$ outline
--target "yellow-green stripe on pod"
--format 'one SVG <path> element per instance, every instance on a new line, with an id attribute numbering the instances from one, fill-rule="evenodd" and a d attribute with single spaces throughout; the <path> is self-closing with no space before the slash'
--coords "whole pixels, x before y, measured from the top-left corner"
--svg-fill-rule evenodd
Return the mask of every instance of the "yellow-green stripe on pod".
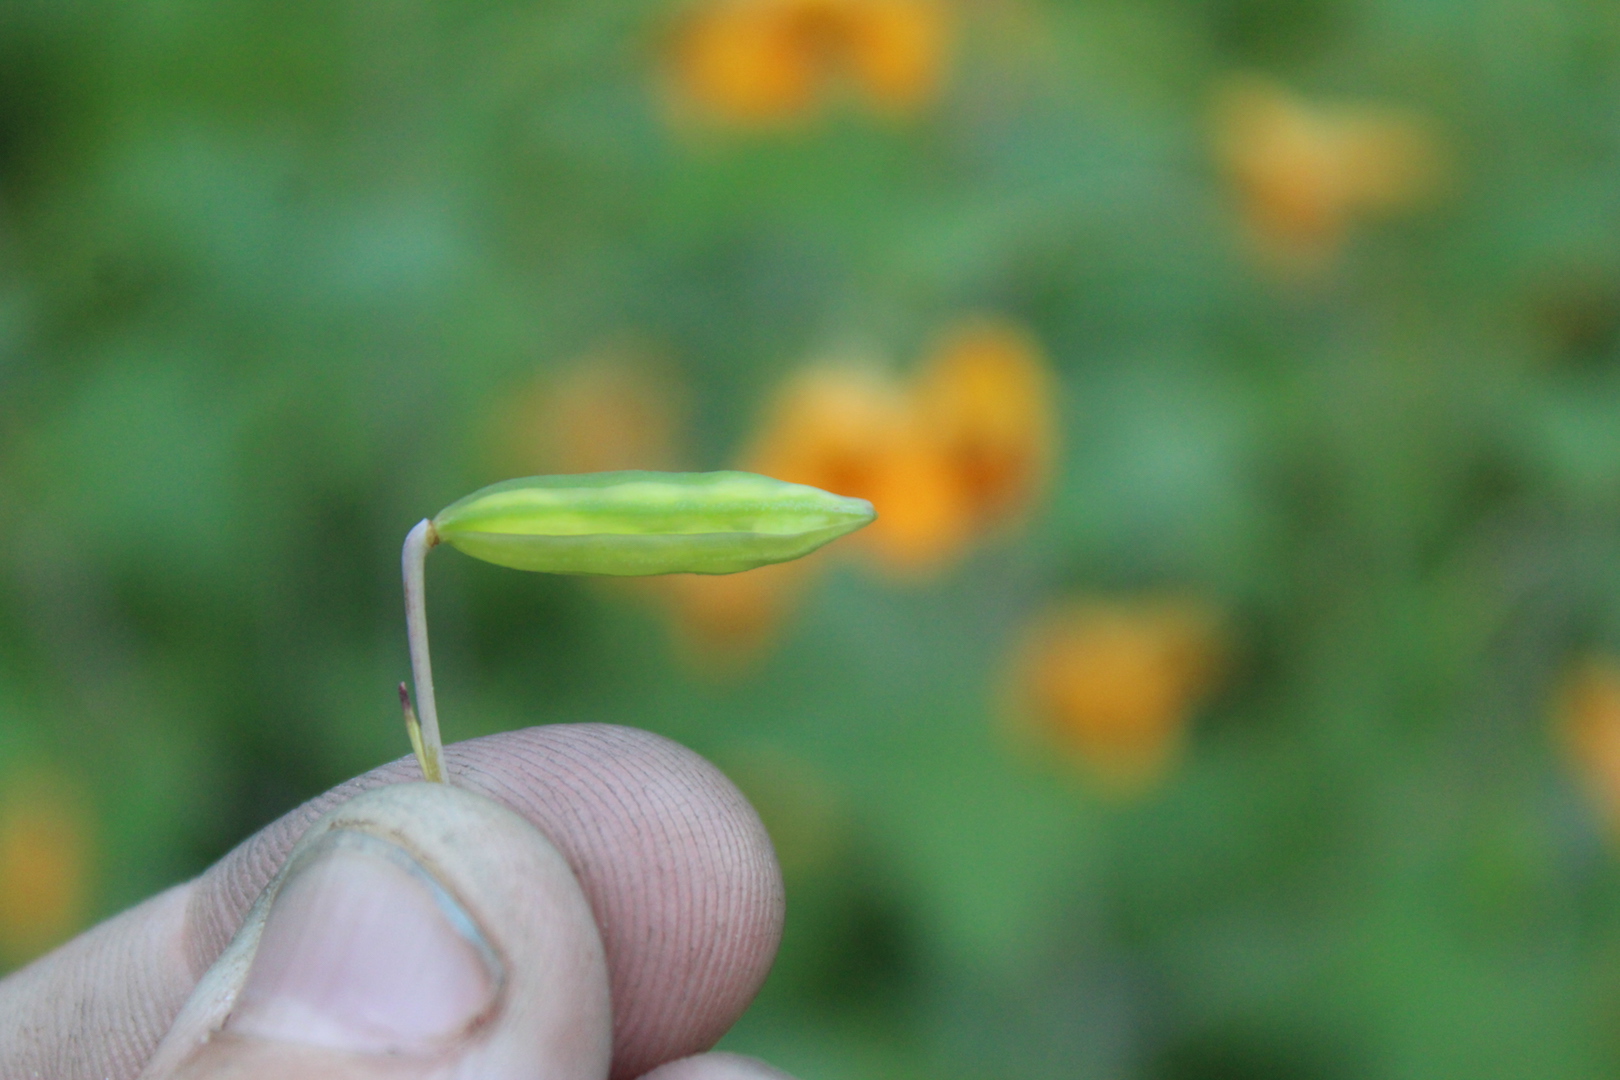
<path id="1" fill-rule="evenodd" d="M 674 473 L 625 471 L 593 474 L 529 477 L 493 484 L 449 505 L 431 521 L 438 539 L 474 557 L 503 566 L 540 572 L 631 576 L 679 573 L 726 574 L 797 559 L 875 519 L 870 502 L 746 472 Z"/>

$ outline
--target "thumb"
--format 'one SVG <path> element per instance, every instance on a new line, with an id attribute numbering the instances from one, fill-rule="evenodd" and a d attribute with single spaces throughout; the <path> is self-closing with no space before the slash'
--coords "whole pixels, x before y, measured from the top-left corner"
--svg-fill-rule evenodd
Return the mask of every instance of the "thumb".
<path id="1" fill-rule="evenodd" d="M 589 906 L 567 862 L 541 833 L 510 809 L 450 785 L 415 783 L 375 789 L 333 809 L 306 833 L 227 949 L 199 984 L 141 1075 L 148 1080 L 279 1080 L 291 1076 L 337 1080 L 461 1077 L 600 1080 L 608 1074 L 612 1020 L 602 944 Z"/>

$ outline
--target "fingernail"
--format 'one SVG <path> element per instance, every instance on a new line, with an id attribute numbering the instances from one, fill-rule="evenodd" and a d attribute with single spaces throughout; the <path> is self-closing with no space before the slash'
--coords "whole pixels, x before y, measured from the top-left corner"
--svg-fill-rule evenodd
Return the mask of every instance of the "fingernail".
<path id="1" fill-rule="evenodd" d="M 465 1031 L 491 1007 L 499 985 L 498 964 L 471 918 L 430 874 L 398 846 L 356 831 L 335 831 L 302 856 L 283 883 L 271 907 L 250 969 L 226 1029 L 242 1035 L 364 1053 L 419 1053 L 434 1050 Z"/>

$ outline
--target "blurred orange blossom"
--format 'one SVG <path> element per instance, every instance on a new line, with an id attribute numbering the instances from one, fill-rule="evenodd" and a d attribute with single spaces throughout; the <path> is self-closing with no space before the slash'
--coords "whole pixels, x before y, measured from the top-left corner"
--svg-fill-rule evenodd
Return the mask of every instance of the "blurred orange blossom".
<path id="1" fill-rule="evenodd" d="M 1620 825 L 1620 661 L 1607 657 L 1588 657 L 1574 664 L 1565 676 L 1554 700 L 1555 717 L 1561 736 L 1574 767 L 1596 810 L 1609 825 Z"/>
<path id="2" fill-rule="evenodd" d="M 692 8 L 677 30 L 672 55 L 672 76 L 679 98 L 718 120 L 745 125 L 773 125 L 799 118 L 821 104 L 834 86 L 847 86 L 876 110 L 894 115 L 913 111 L 935 95 L 942 80 L 950 36 L 950 15 L 943 0 L 709 0 Z"/>
<path id="3" fill-rule="evenodd" d="M 8 779 L 0 802 L 0 961 L 17 962 L 29 959 L 62 941 L 80 926 L 88 908 L 92 862 L 89 815 L 74 788 L 55 773 L 35 772 Z"/>
<path id="4" fill-rule="evenodd" d="M 856 541 L 894 565 L 914 569 L 935 567 L 965 539 L 966 503 L 946 460 L 917 413 L 914 400 L 896 380 L 873 368 L 828 364 L 803 370 L 783 385 L 751 447 L 744 453 L 743 468 L 873 501 L 879 517 Z"/>
<path id="5" fill-rule="evenodd" d="M 1028 740 L 1077 764 L 1110 791 L 1123 795 L 1147 789 L 1164 776 L 1178 754 L 1190 717 L 1217 684 L 1225 662 L 1226 644 L 1220 613 L 1206 603 L 1171 598 L 1079 599 L 1061 603 L 1035 619 L 1014 659 L 1011 675 L 1014 716 Z"/>
<path id="6" fill-rule="evenodd" d="M 908 384 L 871 369 L 828 364 L 806 369 L 784 385 L 745 459 L 745 468 L 871 500 L 880 515 L 850 546 L 867 550 L 887 572 L 913 578 L 937 573 L 963 554 L 975 539 L 1023 520 L 1039 497 L 1048 478 L 1056 440 L 1052 378 L 1044 356 L 1029 335 L 1005 323 L 976 318 L 950 328 Z"/>
<path id="7" fill-rule="evenodd" d="M 934 438 L 966 505 L 967 515 L 984 529 L 1020 522 L 1028 515 L 1047 483 L 1056 446 L 1053 379 L 1038 346 L 1028 334 L 1006 323 L 975 320 L 952 329 L 918 374 L 915 393 L 921 426 Z"/>
<path id="8" fill-rule="evenodd" d="M 961 557 L 979 537 L 1012 527 L 1028 516 L 1046 486 L 1056 442 L 1052 378 L 1044 356 L 1029 334 L 1002 322 L 976 318 L 951 328 L 908 383 L 872 366 L 825 361 L 788 378 L 764 414 L 759 430 L 741 457 L 741 468 L 873 501 L 878 520 L 848 541 L 844 550 L 864 553 L 888 575 L 915 580 L 938 574 Z M 757 653 L 823 561 L 818 558 L 771 572 L 753 571 L 727 579 L 682 579 L 672 586 L 677 622 L 698 651 L 720 656 L 738 650 Z"/>
<path id="9" fill-rule="evenodd" d="M 1319 268 L 1338 254 L 1354 217 L 1410 209 L 1435 189 L 1441 173 L 1439 150 L 1430 128 L 1416 114 L 1389 106 L 1321 106 L 1309 103 L 1275 83 L 1255 76 L 1231 79 L 1219 93 L 1215 115 L 1215 153 L 1236 191 L 1247 228 L 1262 254 L 1281 268 L 1302 271 Z"/>

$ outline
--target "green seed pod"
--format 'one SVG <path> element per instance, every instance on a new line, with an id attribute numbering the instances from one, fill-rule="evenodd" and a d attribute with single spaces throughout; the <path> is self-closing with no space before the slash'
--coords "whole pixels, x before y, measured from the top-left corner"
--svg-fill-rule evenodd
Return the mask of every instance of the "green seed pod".
<path id="1" fill-rule="evenodd" d="M 675 573 L 726 574 L 797 559 L 875 519 L 871 503 L 746 472 L 676 473 L 624 471 L 597 474 L 531 477 L 496 483 L 451 504 L 431 521 L 437 538 L 480 560 L 524 570 L 566 574 L 651 575 Z"/>

